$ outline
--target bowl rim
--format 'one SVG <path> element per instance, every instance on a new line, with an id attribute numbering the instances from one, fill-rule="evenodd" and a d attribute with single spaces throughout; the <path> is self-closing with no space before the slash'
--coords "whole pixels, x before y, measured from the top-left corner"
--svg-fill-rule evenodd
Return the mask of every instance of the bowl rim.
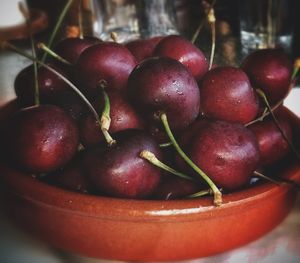
<path id="1" fill-rule="evenodd" d="M 34 176 L 26 175 L 13 169 L 0 162 L 0 179 L 6 187 L 5 191 L 17 197 L 41 207 L 65 213 L 102 219 L 113 219 L 133 221 L 145 220 L 151 221 L 188 220 L 196 220 L 210 218 L 214 213 L 214 216 L 223 216 L 230 215 L 236 212 L 234 208 L 244 207 L 250 208 L 266 198 L 271 198 L 276 195 L 284 195 L 294 187 L 288 184 L 282 184 L 278 185 L 270 182 L 264 182 L 258 185 L 227 194 L 223 194 L 223 204 L 219 207 L 214 206 L 212 196 L 204 197 L 193 199 L 167 200 L 146 200 L 124 199 L 86 194 L 78 193 L 54 186 L 48 184 L 38 180 Z M 295 180 L 300 178 L 300 164 L 293 164 L 286 169 L 283 174 L 287 178 Z"/>

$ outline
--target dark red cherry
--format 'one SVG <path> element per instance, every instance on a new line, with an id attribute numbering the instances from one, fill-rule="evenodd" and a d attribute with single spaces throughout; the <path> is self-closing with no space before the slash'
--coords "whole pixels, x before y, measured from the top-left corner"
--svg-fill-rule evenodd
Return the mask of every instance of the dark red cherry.
<path id="1" fill-rule="evenodd" d="M 58 42 L 54 49 L 55 52 L 63 58 L 69 62 L 74 65 L 77 61 L 78 58 L 85 49 L 100 42 L 101 42 L 101 40 L 93 37 L 87 37 L 85 38 L 66 38 Z"/>
<path id="2" fill-rule="evenodd" d="M 162 112 L 165 112 L 169 120 L 171 128 L 175 130 L 180 130 L 185 128 L 196 119 L 199 113 L 200 103 L 200 94 L 198 86 L 195 80 L 189 71 L 179 62 L 173 59 L 165 57 L 150 58 L 145 60 L 136 67 L 130 75 L 128 82 L 128 91 L 130 99 L 135 106 L 143 115 L 147 121 L 152 122 L 160 123 L 160 116 Z"/>
<path id="3" fill-rule="evenodd" d="M 117 140 L 117 144 L 104 150 L 101 148 L 93 149 L 86 155 L 85 162 L 85 167 L 87 174 L 95 187 L 102 192 L 111 196 L 123 198 L 145 198 L 151 195 L 159 184 L 161 173 L 160 169 L 154 166 L 144 159 L 139 156 L 140 152 L 144 150 L 152 151 L 160 160 L 162 158 L 162 154 L 156 142 L 148 135 L 145 132 L 137 130 L 127 130 L 119 133 L 115 138 Z"/>
<path id="4" fill-rule="evenodd" d="M 108 94 L 110 102 L 110 114 L 111 122 L 109 131 L 110 135 L 123 130 L 130 129 L 143 129 L 143 123 L 141 119 L 130 104 L 125 97 L 120 94 L 116 92 L 110 92 Z M 97 144 L 103 140 L 104 138 L 98 123 L 93 115 L 87 114 L 81 118 L 79 127 L 80 133 L 80 139 L 84 146 L 89 146 Z M 103 96 L 99 96 L 98 98 L 93 101 L 93 105 L 100 117 L 104 107 L 104 103 Z"/>
<path id="5" fill-rule="evenodd" d="M 263 90 L 265 93 L 270 104 L 274 104 L 285 98 L 289 91 L 291 82 L 291 76 L 293 67 L 291 62 L 287 56 L 282 49 L 263 49 L 255 51 L 246 57 L 242 64 L 242 69 L 247 73 L 252 84 L 254 88 Z"/>
<path id="6" fill-rule="evenodd" d="M 236 190 L 248 184 L 254 171 L 258 167 L 259 161 L 259 149 L 257 141 L 253 133 L 241 124 L 221 121 L 210 122 L 210 123 L 204 127 L 203 126 L 196 132 L 186 148 L 186 152 L 193 162 L 203 170 L 212 180 L 217 186 L 227 190 Z"/>
<path id="7" fill-rule="evenodd" d="M 64 168 L 58 171 L 54 174 L 50 174 L 49 177 L 52 176 L 55 178 L 55 185 L 56 185 L 65 189 L 77 192 L 84 193 L 88 193 L 92 191 L 93 189 L 91 182 L 88 179 L 86 175 L 85 170 L 83 166 L 83 154 L 85 153 L 80 153 L 73 158 L 67 164 Z"/>
<path id="8" fill-rule="evenodd" d="M 60 78 L 52 72 L 44 67 L 38 67 L 38 79 L 39 91 L 40 99 L 41 103 L 53 103 L 60 94 L 65 92 L 70 89 L 66 83 Z M 30 106 L 34 105 L 35 84 L 34 69 L 32 64 L 19 72 L 14 82 L 14 86 L 18 101 L 24 106 Z M 65 74 L 62 71 L 53 65 L 49 65 L 63 75 Z"/>
<path id="9" fill-rule="evenodd" d="M 54 105 L 42 105 L 22 109 L 12 117 L 9 120 L 5 130 L 5 140 L 7 148 L 7 153 L 11 161 L 22 169 L 32 173 L 44 173 L 53 171 L 65 165 L 74 155 L 77 151 L 79 140 L 78 129 L 74 121 L 66 112 Z"/>
<path id="10" fill-rule="evenodd" d="M 245 124 L 253 120 L 257 116 L 259 108 L 258 98 L 246 74 L 241 69 L 227 66 L 225 67 L 217 67 L 209 71 L 204 77 L 200 86 L 202 111 L 206 117 L 215 119 L 238 122 Z"/>
<path id="11" fill-rule="evenodd" d="M 166 37 L 159 42 L 155 48 L 153 52 L 153 56 L 160 56 L 169 57 L 177 60 L 187 67 L 191 72 L 198 82 L 208 70 L 208 63 L 206 58 L 202 51 L 188 40 L 181 36 L 172 35 Z"/>
<path id="12" fill-rule="evenodd" d="M 164 175 L 160 184 L 156 191 L 155 190 L 154 197 L 156 199 L 165 200 L 176 199 L 180 199 L 188 196 L 189 195 L 193 194 L 201 190 L 201 186 L 195 182 L 178 177 L 174 175 L 169 175 L 171 176 Z"/>
<path id="13" fill-rule="evenodd" d="M 125 47 L 123 45 L 111 42 L 103 42 L 85 49 L 79 57 L 75 66 L 76 74 L 76 78 L 78 81 L 79 87 L 87 96 L 92 97 L 101 94 L 101 90 L 99 87 L 99 81 L 106 81 L 108 90 L 125 92 L 127 85 L 128 76 L 136 65 L 136 61 L 130 51 Z"/>
<path id="14" fill-rule="evenodd" d="M 260 155 L 261 156 L 260 163 L 263 166 L 269 166 L 275 163 L 281 159 L 286 155 L 287 155 L 290 150 L 289 146 L 287 142 L 284 138 L 279 129 L 272 118 L 268 118 L 263 121 L 258 122 L 248 127 L 252 130 L 256 137 L 259 145 Z M 285 119 L 277 115 L 277 119 L 280 127 L 284 133 L 291 142 L 292 139 L 292 131 L 289 122 Z"/>
<path id="15" fill-rule="evenodd" d="M 137 61 L 137 62 L 141 62 L 143 60 L 152 56 L 153 56 L 153 51 L 156 46 L 159 42 L 159 41 L 165 37 L 161 36 L 157 36 L 159 37 L 155 37 L 148 39 L 142 39 L 134 40 L 129 42 L 125 45 L 131 52 L 135 57 Z"/>

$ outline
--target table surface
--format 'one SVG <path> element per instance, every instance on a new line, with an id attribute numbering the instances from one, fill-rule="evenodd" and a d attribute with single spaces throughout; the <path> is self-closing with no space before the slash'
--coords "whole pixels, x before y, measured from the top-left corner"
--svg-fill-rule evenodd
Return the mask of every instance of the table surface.
<path id="1" fill-rule="evenodd" d="M 259 262 L 266 263 L 279 263 L 284 262 L 289 263 L 300 262 L 300 196 L 299 194 L 296 204 L 292 211 L 284 221 L 268 234 L 258 240 L 240 248 L 221 254 L 212 257 L 187 261 L 188 262 L 213 263 L 211 262 L 230 263 L 238 262 L 251 263 Z M 1 211 L 1 203 L 5 200 L 0 200 L 0 263 L 64 263 L 68 262 L 81 263 L 85 263 L 108 262 L 109 261 L 92 259 L 58 251 L 35 239 L 29 235 L 16 228 L 6 217 Z M 23 68 L 31 62 L 13 53 L 1 51 L 0 56 L 0 107 L 15 97 L 13 86 L 14 79 L 17 73 Z M 293 111 L 300 116 L 300 89 L 294 88 L 284 103 Z"/>

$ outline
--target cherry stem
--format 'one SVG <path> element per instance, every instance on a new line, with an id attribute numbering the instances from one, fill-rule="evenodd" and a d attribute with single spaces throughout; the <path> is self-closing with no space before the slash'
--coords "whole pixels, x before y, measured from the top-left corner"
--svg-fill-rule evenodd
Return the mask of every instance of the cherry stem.
<path id="1" fill-rule="evenodd" d="M 36 54 L 35 46 L 33 36 L 31 22 L 29 10 L 27 8 L 24 4 L 23 2 L 19 2 L 19 9 L 24 17 L 26 22 L 26 24 L 28 31 L 30 39 L 31 48 L 32 52 L 32 56 L 35 58 L 37 57 Z M 37 64 L 34 60 L 33 64 L 34 76 L 34 84 L 35 90 L 34 97 L 35 105 L 40 105 L 39 90 L 38 78 L 38 74 L 37 70 L 38 70 Z"/>
<path id="2" fill-rule="evenodd" d="M 263 121 L 265 117 L 269 116 L 271 113 L 272 112 L 273 112 L 279 107 L 283 104 L 283 102 L 286 97 L 284 98 L 282 99 L 276 104 L 271 108 L 271 112 L 268 108 L 268 107 L 264 110 L 263 114 L 254 120 L 244 125 L 246 127 L 251 125 L 260 121 Z M 292 89 L 295 83 L 295 80 L 292 80 L 290 84 L 289 90 L 290 89 Z M 287 92 L 287 95 L 286 96 L 289 94 Z"/>
<path id="3" fill-rule="evenodd" d="M 71 87 L 74 92 L 78 94 L 78 95 L 84 102 L 93 114 L 97 121 L 100 123 L 98 114 L 94 108 L 81 91 L 69 80 L 64 76 L 51 67 L 47 65 L 43 62 L 32 56 L 31 56 L 15 46 L 10 43 L 6 41 L 2 41 L 4 42 L 1 42 L 1 48 L 4 48 L 9 49 L 19 54 L 20 55 L 25 57 L 34 62 L 34 61 L 38 63 L 40 65 L 44 67 L 60 78 Z"/>
<path id="4" fill-rule="evenodd" d="M 254 171 L 254 175 L 258 177 L 262 178 L 275 184 L 280 185 L 280 181 L 279 183 L 278 181 L 271 178 L 257 171 Z"/>
<path id="5" fill-rule="evenodd" d="M 207 190 L 203 190 L 187 196 L 186 198 L 194 198 L 201 197 L 207 195 L 212 195 L 213 193 L 212 189 L 205 189 Z"/>
<path id="6" fill-rule="evenodd" d="M 214 6 L 216 2 L 216 0 L 213 0 L 211 4 L 210 5 L 209 9 L 206 11 L 206 15 L 204 17 L 201 21 L 198 27 L 192 37 L 191 42 L 191 43 L 195 44 L 196 41 L 206 21 L 207 17 L 207 15 Z"/>
<path id="7" fill-rule="evenodd" d="M 47 45 L 50 49 L 51 48 L 57 33 L 66 15 L 66 14 L 71 6 L 74 0 L 68 0 L 58 18 L 57 23 L 56 23 L 48 41 Z M 48 53 L 45 52 L 42 57 L 41 62 L 45 62 L 45 61 L 47 57 Z"/>
<path id="8" fill-rule="evenodd" d="M 63 58 L 55 52 L 53 51 L 43 43 L 41 42 L 40 41 L 37 45 L 38 48 L 41 49 L 57 60 L 67 65 L 72 66 L 74 65 L 72 64 L 68 61 Z"/>
<path id="9" fill-rule="evenodd" d="M 113 41 L 113 42 L 118 43 L 118 34 L 115 32 L 111 32 L 110 36 Z"/>
<path id="10" fill-rule="evenodd" d="M 209 66 L 209 71 L 212 67 L 214 58 L 216 43 L 216 28 L 215 24 L 216 20 L 214 13 L 214 9 L 212 6 L 209 11 L 207 16 L 209 24 L 210 24 L 211 30 L 212 43 L 211 44 L 211 50 Z"/>
<path id="11" fill-rule="evenodd" d="M 172 142 L 165 142 L 167 143 L 163 143 L 159 144 L 159 147 L 164 148 L 166 148 L 172 146 Z"/>
<path id="12" fill-rule="evenodd" d="M 114 140 L 108 132 L 110 127 L 111 122 L 110 113 L 110 103 L 109 98 L 107 94 L 104 89 L 107 85 L 106 81 L 105 80 L 101 80 L 103 81 L 100 81 L 99 85 L 102 89 L 102 93 L 104 98 L 104 108 L 102 112 L 101 118 L 99 123 L 102 132 L 108 145 L 111 146 L 115 144 L 116 144 L 116 140 Z"/>
<path id="13" fill-rule="evenodd" d="M 282 135 L 284 139 L 288 144 L 290 148 L 298 159 L 300 160 L 300 156 L 293 144 L 291 142 L 286 135 L 280 126 L 280 125 L 271 107 L 265 94 L 261 89 L 257 89 L 256 91 L 263 100 L 270 113 L 275 124 L 279 130 Z"/>
<path id="14" fill-rule="evenodd" d="M 295 60 L 294 67 L 291 79 L 294 80 L 296 77 L 299 71 L 300 67 L 300 58 L 298 58 Z"/>
<path id="15" fill-rule="evenodd" d="M 83 25 L 82 10 L 82 0 L 79 0 L 78 3 L 78 18 L 79 34 L 79 38 L 83 39 Z"/>
<path id="16" fill-rule="evenodd" d="M 292 180 L 284 178 L 278 178 L 274 179 L 267 176 L 259 172 L 255 171 L 254 170 L 254 175 L 258 177 L 262 178 L 271 182 L 278 185 L 281 185 L 282 183 L 291 185 L 297 188 L 298 189 L 300 189 L 300 184 Z"/>
<path id="17" fill-rule="evenodd" d="M 219 207 L 222 203 L 222 194 L 215 184 L 214 183 L 197 165 L 185 154 L 178 144 L 175 138 L 174 137 L 172 132 L 169 126 L 166 114 L 162 112 L 161 116 L 161 120 L 165 129 L 166 132 L 170 140 L 174 146 L 179 155 L 187 162 L 192 169 L 196 172 L 205 180 L 212 190 L 214 195 L 214 205 Z"/>
<path id="18" fill-rule="evenodd" d="M 157 158 L 152 152 L 145 150 L 144 150 L 140 153 L 140 157 L 145 159 L 149 161 L 152 164 L 164 170 L 181 178 L 188 180 L 193 181 L 193 178 L 178 171 L 165 164 L 158 159 Z"/>

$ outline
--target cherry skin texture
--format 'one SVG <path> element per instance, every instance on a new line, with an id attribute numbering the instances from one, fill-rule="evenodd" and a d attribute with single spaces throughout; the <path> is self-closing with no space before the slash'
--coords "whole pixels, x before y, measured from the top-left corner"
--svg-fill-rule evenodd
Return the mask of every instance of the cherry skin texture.
<path id="1" fill-rule="evenodd" d="M 195 164 L 201 168 L 211 179 L 217 186 L 227 190 L 236 190 L 248 184 L 253 173 L 257 167 L 259 162 L 259 151 L 258 144 L 254 135 L 249 129 L 240 124 L 221 121 L 215 121 L 203 128 L 203 127 L 194 135 L 187 147 L 187 154 Z"/>
<path id="2" fill-rule="evenodd" d="M 56 101 L 57 96 L 62 93 L 70 89 L 68 86 L 63 80 L 47 69 L 43 67 L 38 67 L 38 80 L 40 99 L 41 103 L 52 103 Z M 34 105 L 35 83 L 34 76 L 34 72 L 33 65 L 30 65 L 19 72 L 15 80 L 14 85 L 15 90 L 17 98 L 21 105 L 26 106 L 30 106 Z M 61 70 L 54 66 L 54 69 L 63 75 L 65 74 Z M 54 65 L 49 65 L 52 67 Z"/>
<path id="3" fill-rule="evenodd" d="M 81 54 L 85 49 L 98 43 L 102 41 L 101 40 L 96 38 L 90 37 L 89 37 L 81 39 L 82 38 L 66 38 L 58 42 L 54 49 L 55 52 L 63 58 L 69 62 L 74 65 Z"/>
<path id="4" fill-rule="evenodd" d="M 90 153 L 86 155 L 85 166 L 88 176 L 95 187 L 102 192 L 108 195 L 121 198 L 135 198 L 140 199 L 145 198 L 154 192 L 160 181 L 161 173 L 160 169 L 154 166 L 144 159 L 139 156 L 140 152 L 144 150 L 152 151 L 160 160 L 162 155 L 158 145 L 150 136 L 143 132 L 138 130 L 127 130 L 120 132 L 116 137 L 117 143 L 114 147 L 109 147 L 104 150 L 102 148 L 98 148 L 98 150 L 93 149 Z"/>
<path id="5" fill-rule="evenodd" d="M 128 91 L 130 99 L 135 106 L 143 115 L 147 121 L 152 122 L 161 123 L 160 118 L 160 113 L 165 112 L 169 121 L 170 127 L 175 130 L 182 130 L 195 120 L 199 114 L 200 102 L 200 92 L 197 83 L 189 71 L 179 62 L 173 59 L 165 57 L 157 57 L 155 58 L 150 58 L 145 60 L 136 67 L 130 75 L 128 82 Z"/>
<path id="6" fill-rule="evenodd" d="M 7 153 L 13 162 L 26 171 L 34 173 L 44 173 L 53 171 L 65 165 L 74 155 L 76 153 L 79 141 L 78 129 L 75 123 L 71 117 L 57 106 L 49 105 L 42 105 L 22 109 L 10 119 L 6 128 L 6 133 Z"/>
<path id="7" fill-rule="evenodd" d="M 90 47 L 84 50 L 78 59 L 75 68 L 77 73 L 75 77 L 77 78 L 79 86 L 85 94 L 91 98 L 92 97 L 101 94 L 101 90 L 99 87 L 99 82 L 103 80 L 107 82 L 107 90 L 125 92 L 129 75 L 135 66 L 136 64 L 136 60 L 127 48 L 120 44 L 109 42 L 103 42 Z"/>
<path id="8" fill-rule="evenodd" d="M 246 74 L 240 69 L 227 66 L 225 67 L 218 67 L 211 70 L 204 76 L 200 86 L 202 110 L 205 116 L 214 119 L 238 122 L 245 124 L 253 120 L 257 116 L 259 109 L 259 105 L 257 95 L 252 87 Z"/>
<path id="9" fill-rule="evenodd" d="M 143 129 L 143 123 L 141 119 L 130 104 L 122 95 L 116 92 L 110 92 L 108 94 L 110 102 L 110 114 L 111 122 L 109 130 L 109 134 L 113 134 L 120 131 L 128 129 Z M 80 135 L 80 139 L 83 145 L 87 147 L 97 144 L 104 140 L 104 137 L 98 123 L 93 115 L 87 114 L 81 118 L 79 127 Z M 98 97 L 92 104 L 100 116 L 102 112 L 104 107 L 104 103 L 103 96 Z"/>
<path id="10" fill-rule="evenodd" d="M 269 166 L 275 163 L 281 159 L 289 153 L 290 149 L 288 144 L 275 124 L 273 118 L 269 118 L 263 121 L 255 123 L 248 128 L 252 130 L 256 137 L 259 145 L 260 155 L 261 156 L 260 161 L 261 166 Z M 283 118 L 278 116 L 277 119 L 281 128 L 287 137 L 291 141 L 292 139 L 292 131 L 289 122 Z"/>
<path id="11" fill-rule="evenodd" d="M 187 67 L 191 71 L 192 75 L 196 78 L 197 81 L 200 81 L 205 73 L 208 71 L 208 63 L 206 58 L 202 51 L 196 47 L 196 46 L 186 39 L 180 36 L 175 35 L 171 35 L 166 37 L 158 43 L 153 52 L 153 56 L 163 56 L 172 58 L 177 60 Z"/>
<path id="12" fill-rule="evenodd" d="M 263 90 L 265 93 L 270 104 L 274 104 L 285 98 L 289 91 L 291 82 L 292 65 L 289 59 L 282 49 L 264 49 L 255 51 L 248 56 L 242 63 L 242 69 L 247 73 L 252 84 L 254 88 Z"/>
<path id="13" fill-rule="evenodd" d="M 140 39 L 131 41 L 127 43 L 126 44 L 125 46 L 129 49 L 136 59 L 139 64 L 142 60 L 143 60 L 152 56 L 153 55 L 153 51 L 156 46 L 160 41 L 160 40 L 164 38 L 163 36 L 157 36 L 159 37 L 155 37 L 148 39 Z"/>

